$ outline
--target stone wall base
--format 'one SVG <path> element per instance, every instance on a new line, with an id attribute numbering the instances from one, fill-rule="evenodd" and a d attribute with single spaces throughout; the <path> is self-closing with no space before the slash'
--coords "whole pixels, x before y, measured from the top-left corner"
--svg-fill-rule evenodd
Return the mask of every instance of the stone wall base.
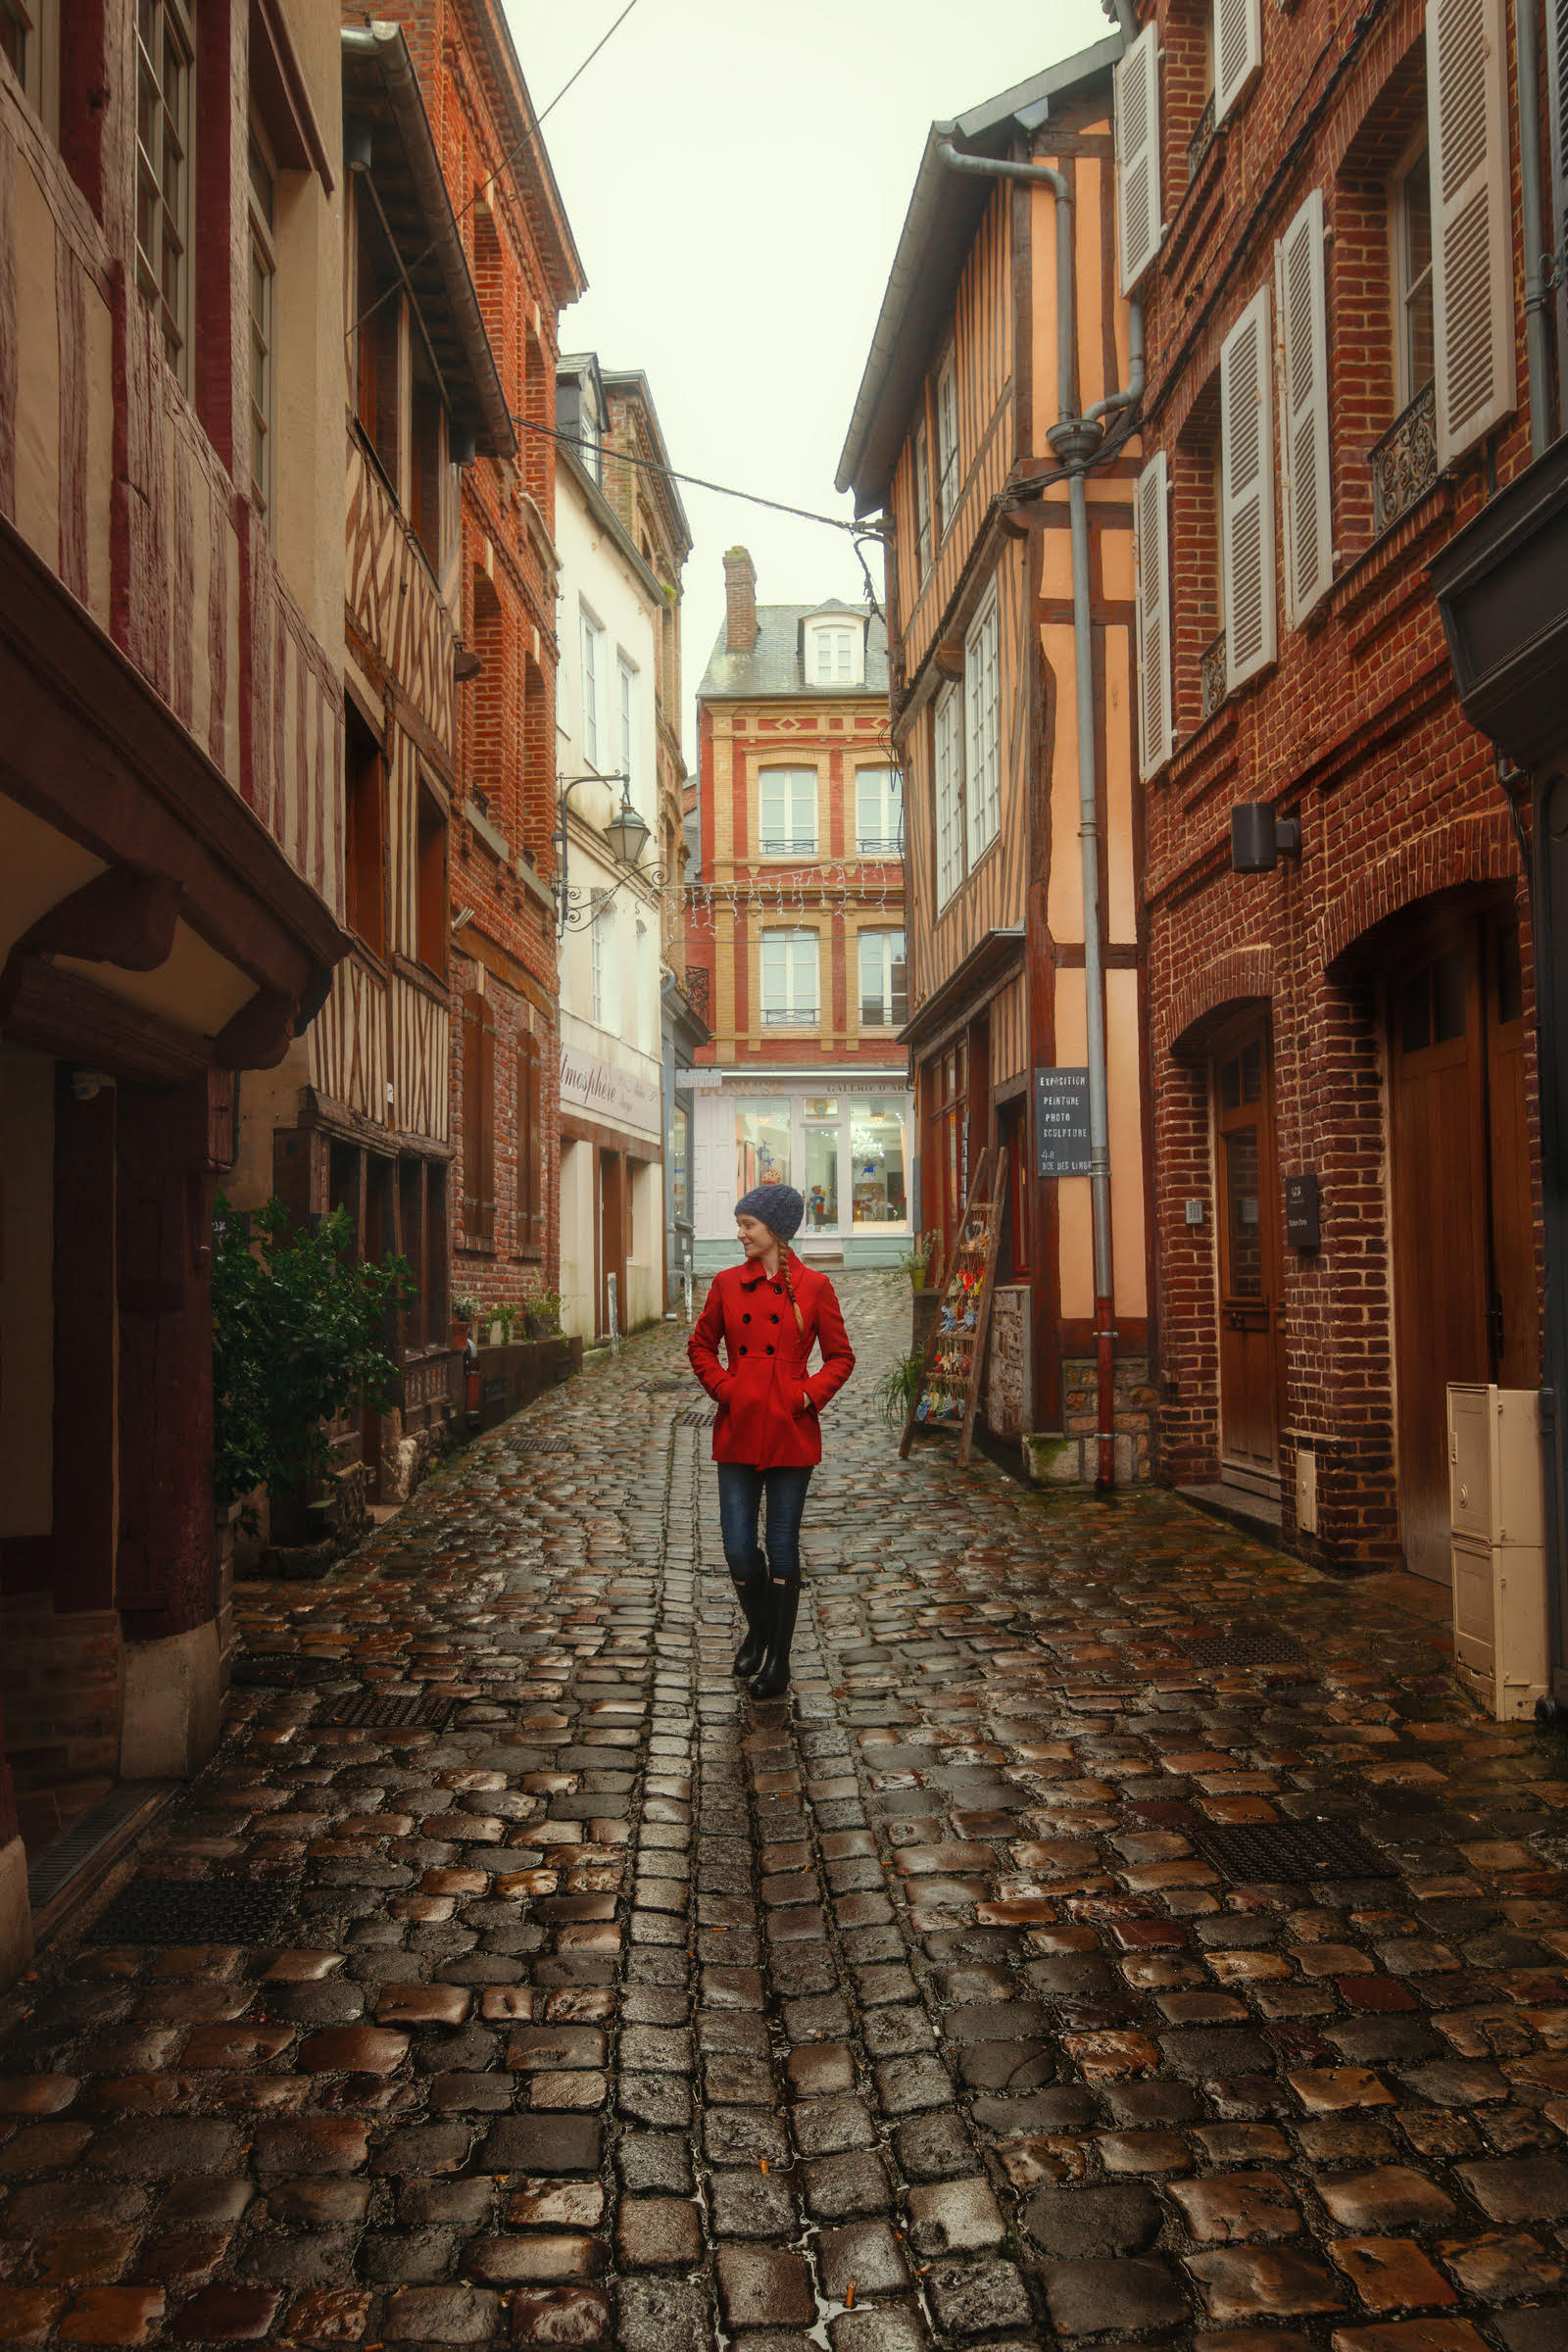
<path id="1" fill-rule="evenodd" d="M 185 1633 L 150 1642 L 128 1642 L 123 1653 L 123 1698 L 120 1770 L 124 1779 L 188 1779 L 208 1761 L 217 1746 L 220 1724 L 220 1637 L 216 1620 Z"/>
<path id="2" fill-rule="evenodd" d="M 1093 1488 L 1098 1476 L 1098 1384 L 1095 1358 L 1064 1359 L 1062 1367 L 1064 1421 L 1063 1432 L 1024 1434 L 1022 1445 L 1027 1473 L 1035 1483 Z M 1148 1357 L 1118 1357 L 1114 1372 L 1114 1461 L 1117 1486 L 1148 1483 L 1152 1478 L 1153 1465 L 1153 1428 L 1156 1400 Z"/>

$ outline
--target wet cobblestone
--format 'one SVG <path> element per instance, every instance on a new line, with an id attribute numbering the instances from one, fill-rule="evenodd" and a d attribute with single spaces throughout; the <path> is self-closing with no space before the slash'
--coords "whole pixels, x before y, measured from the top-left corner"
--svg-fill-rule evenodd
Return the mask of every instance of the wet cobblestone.
<path id="1" fill-rule="evenodd" d="M 1568 1757 L 1560 1744 L 1478 1720 L 1449 1684 L 1445 1634 L 1394 1580 L 1338 1585 L 1151 1494 L 1103 1505 L 1031 1491 L 931 1440 L 901 1466 L 870 1397 L 877 1369 L 907 1342 L 908 1292 L 896 1278 L 843 1284 L 860 1373 L 835 1406 L 807 1522 L 808 1585 L 790 1704 L 755 1706 L 728 1675 L 736 1631 L 697 1395 L 648 1393 L 680 1365 L 677 1335 L 651 1335 L 480 1444 L 323 1585 L 241 1588 L 250 1657 L 322 1661 L 322 1682 L 237 1690 L 220 1756 L 142 1847 L 143 1877 L 285 1888 L 295 1906 L 276 1945 L 62 1945 L 5 2006 L 0 2081 L 0 2341 L 45 2344 L 607 2345 L 632 2352 L 900 2352 L 1151 2341 L 1241 2352 L 1549 2352 L 1568 2344 Z M 1204 1826 L 1326 1820 L 1359 1827 L 1391 1876 L 1304 1885 L 1248 1884 L 1204 1857 Z M 317 1710 L 353 1691 L 447 1700 L 446 1729 L 330 1728 Z M 1191 1643 L 1233 1623 L 1297 1636 L 1300 1664 L 1199 1666 Z M 567 1449 L 524 1451 L 541 1426 Z"/>

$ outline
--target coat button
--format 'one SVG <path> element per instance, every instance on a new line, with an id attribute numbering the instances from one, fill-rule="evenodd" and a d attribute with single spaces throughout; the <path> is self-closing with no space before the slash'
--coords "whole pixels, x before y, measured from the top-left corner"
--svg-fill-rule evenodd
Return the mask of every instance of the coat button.
<path id="1" fill-rule="evenodd" d="M 776 1325 L 779 1321 L 779 1317 L 777 1313 L 773 1313 L 770 1318 L 771 1322 Z"/>
<path id="2" fill-rule="evenodd" d="M 769 1354 L 774 1353 L 774 1348 L 772 1345 L 768 1345 L 765 1351 Z"/>
<path id="3" fill-rule="evenodd" d="M 748 1350 L 747 1347 L 743 1344 L 740 1348 L 739 1352 L 743 1356 L 747 1354 Z"/>
<path id="4" fill-rule="evenodd" d="M 742 1317 L 743 1323 L 749 1323 L 752 1318 L 750 1312 L 745 1312 Z"/>
<path id="5" fill-rule="evenodd" d="M 781 1295 L 781 1286 L 774 1282 L 772 1289 L 775 1296 Z"/>

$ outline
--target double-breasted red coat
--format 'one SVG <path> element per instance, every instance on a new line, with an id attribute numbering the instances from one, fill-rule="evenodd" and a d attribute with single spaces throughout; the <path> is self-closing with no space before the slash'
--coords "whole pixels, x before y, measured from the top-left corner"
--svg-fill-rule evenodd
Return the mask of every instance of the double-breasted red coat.
<path id="1" fill-rule="evenodd" d="M 822 1457 L 819 1412 L 849 1378 L 856 1364 L 832 1283 L 789 1251 L 787 1268 L 804 1330 L 799 1326 L 782 1274 L 769 1278 L 756 1260 L 725 1268 L 715 1278 L 687 1347 L 698 1379 L 719 1406 L 713 1430 L 712 1458 L 761 1468 L 815 1465 Z M 814 1374 L 807 1369 L 813 1342 L 821 1347 L 822 1364 Z M 718 1354 L 722 1342 L 728 1363 Z"/>

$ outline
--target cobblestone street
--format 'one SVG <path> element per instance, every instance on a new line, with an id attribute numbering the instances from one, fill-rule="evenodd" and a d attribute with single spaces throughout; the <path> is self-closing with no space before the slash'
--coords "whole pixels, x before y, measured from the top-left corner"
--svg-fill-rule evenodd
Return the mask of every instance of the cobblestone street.
<path id="1" fill-rule="evenodd" d="M 1392 1581 L 1335 1584 L 1158 1496 L 1097 1505 L 1027 1490 L 934 1439 L 900 1465 L 872 1389 L 908 1335 L 903 1278 L 864 1275 L 842 1286 L 858 1373 L 831 1412 L 806 1525 L 807 1573 L 792 1703 L 755 1707 L 728 1673 L 738 1629 L 717 1536 L 706 1408 L 674 1330 L 641 1339 L 480 1443 L 323 1584 L 240 1587 L 247 1657 L 220 1756 L 144 1843 L 135 1870 L 204 1907 L 226 1889 L 257 1904 L 251 1941 L 122 1942 L 108 1921 L 50 1952 L 9 2004 L 0 2097 L 0 2336 L 8 2341 L 618 2346 L 625 2352 L 869 2352 L 1150 2338 L 1248 2352 L 1545 2352 L 1568 2343 L 1568 1926 L 1561 1746 L 1478 1720 L 1449 1686 L 1444 1626 Z M 1279 1884 L 1240 1875 L 1210 1832 L 1319 1819 L 1365 1833 L 1379 1876 Z M 1204 1644 L 1230 1625 L 1300 1644 L 1259 1664 L 1203 1664 Z M 450 1722 L 322 1725 L 367 1693 Z"/>

